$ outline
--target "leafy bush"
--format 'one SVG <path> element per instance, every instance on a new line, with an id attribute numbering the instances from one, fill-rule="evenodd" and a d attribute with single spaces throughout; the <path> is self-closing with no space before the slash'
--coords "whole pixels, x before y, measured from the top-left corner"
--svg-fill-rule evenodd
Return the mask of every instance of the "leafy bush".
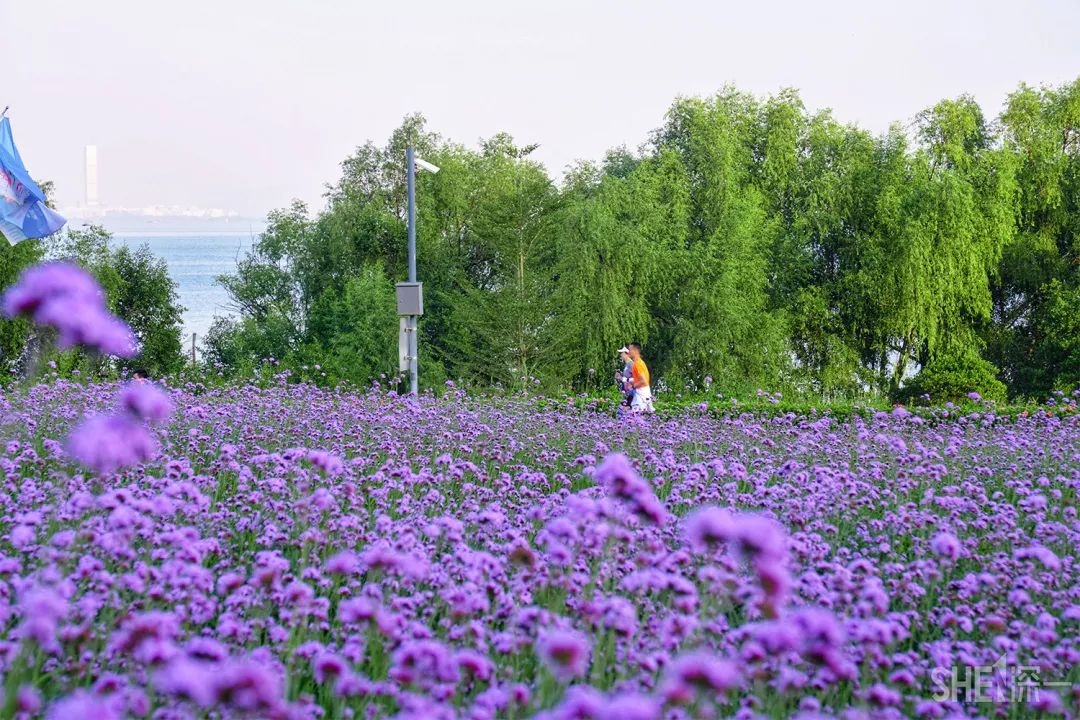
<path id="1" fill-rule="evenodd" d="M 277 360 L 289 353 L 288 349 L 295 331 L 289 317 L 273 310 L 257 320 L 252 318 L 216 317 L 203 339 L 202 347 L 204 360 L 210 367 L 225 368 L 232 377 L 244 377 L 252 373 L 266 361 Z"/>
<path id="2" fill-rule="evenodd" d="M 938 404 L 949 402 L 966 402 L 972 393 L 976 393 L 983 399 L 1003 403 L 1007 397 L 1007 387 L 998 378 L 999 370 L 993 364 L 974 353 L 968 353 L 953 357 L 945 357 L 934 360 L 921 371 L 914 381 L 904 386 L 895 398 L 904 402 L 925 402 L 927 395 L 931 403 Z"/>

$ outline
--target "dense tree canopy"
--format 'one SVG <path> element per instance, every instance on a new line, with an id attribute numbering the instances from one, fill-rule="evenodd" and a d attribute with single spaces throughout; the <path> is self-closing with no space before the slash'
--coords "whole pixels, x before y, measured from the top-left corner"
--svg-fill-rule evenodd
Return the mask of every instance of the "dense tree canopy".
<path id="1" fill-rule="evenodd" d="M 273 357 L 299 369 L 319 367 L 326 377 L 361 382 L 396 370 L 393 282 L 405 277 L 404 149 L 411 142 L 443 172 L 418 177 L 419 278 L 425 282 L 426 313 L 421 323 L 422 379 L 428 386 L 448 378 L 507 388 L 530 384 L 582 388 L 607 380 L 617 346 L 640 339 L 655 375 L 670 387 L 699 387 L 711 381 L 724 393 L 763 387 L 839 395 L 904 392 L 921 370 L 934 368 L 934 388 L 1004 381 L 1013 394 L 1039 394 L 1080 382 L 1080 80 L 1062 88 L 1019 88 L 998 119 L 990 120 L 970 96 L 943 101 L 879 136 L 839 122 L 827 112 L 809 113 L 792 89 L 762 100 L 728 87 L 713 97 L 679 99 L 641 150 L 613 149 L 600 164 L 580 163 L 557 184 L 532 157 L 533 147 L 501 133 L 469 149 L 429 132 L 421 116 L 409 116 L 382 148 L 369 142 L 343 163 L 341 179 L 327 190 L 327 209 L 313 215 L 301 204 L 271 214 L 269 228 L 234 274 L 223 279 L 240 317 L 219 322 L 207 343 L 212 360 L 243 368 Z"/>

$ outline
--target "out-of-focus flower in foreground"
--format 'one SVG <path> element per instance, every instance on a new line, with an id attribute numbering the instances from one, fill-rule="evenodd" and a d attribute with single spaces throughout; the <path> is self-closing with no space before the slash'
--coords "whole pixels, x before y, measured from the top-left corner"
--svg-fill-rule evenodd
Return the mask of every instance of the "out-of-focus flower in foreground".
<path id="1" fill-rule="evenodd" d="M 85 270 L 74 264 L 65 262 L 50 262 L 31 267 L 24 271 L 14 285 L 6 289 L 1 303 L 5 317 L 27 316 L 38 325 L 54 328 L 58 334 L 57 344 L 61 349 L 83 346 L 103 353 L 120 357 L 132 357 L 138 353 L 138 345 L 129 327 L 106 309 L 104 293 L 94 278 Z"/>
<path id="2" fill-rule="evenodd" d="M 152 423 L 158 423 L 167 420 L 173 412 L 173 403 L 168 394 L 152 384 L 132 383 L 125 386 L 120 393 L 119 402 L 120 407 L 138 419 Z"/>
<path id="3" fill-rule="evenodd" d="M 91 417 L 73 430 L 68 440 L 68 453 L 79 462 L 101 474 L 107 474 L 127 466 L 151 460 L 158 453 L 158 443 L 145 425 L 126 415 Z"/>
<path id="4" fill-rule="evenodd" d="M 168 419 L 173 411 L 173 401 L 162 389 L 150 384 L 130 383 L 121 390 L 117 401 L 118 409 L 114 414 L 94 416 L 85 420 L 70 433 L 67 446 L 69 456 L 100 474 L 111 473 L 125 467 L 149 461 L 157 457 L 160 445 L 145 423 L 159 423 Z"/>

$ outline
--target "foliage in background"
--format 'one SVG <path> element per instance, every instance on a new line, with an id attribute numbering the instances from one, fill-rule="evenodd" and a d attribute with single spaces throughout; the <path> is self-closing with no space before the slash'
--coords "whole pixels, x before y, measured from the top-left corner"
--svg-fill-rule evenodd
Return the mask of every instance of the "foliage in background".
<path id="1" fill-rule="evenodd" d="M 1012 394 L 1035 395 L 1054 389 L 1065 389 L 1080 381 L 1080 352 L 1078 348 L 1080 308 L 1080 80 L 1057 89 L 1022 87 L 1010 97 L 1001 119 L 1004 145 L 1017 160 L 1017 229 L 1006 249 L 994 289 L 993 322 L 985 333 L 988 357 L 999 366 Z"/>
<path id="2" fill-rule="evenodd" d="M 6 319 L 0 320 L 0 381 L 6 381 L 25 374 L 34 360 L 34 355 L 38 345 L 32 325 L 28 318 L 20 316 L 10 320 Z M 35 239 L 29 239 L 13 245 L 0 246 L 0 287 L 7 288 L 14 284 L 23 270 L 41 261 L 45 253 L 42 242 Z M 54 186 L 52 181 L 43 181 L 38 184 L 45 197 L 45 202 L 48 207 L 55 207 L 52 198 Z"/>
<path id="3" fill-rule="evenodd" d="M 219 321 L 205 343 L 209 359 L 228 370 L 249 370 L 271 357 L 291 368 L 333 367 L 317 380 L 370 380 L 392 369 L 396 321 L 388 309 L 394 281 L 405 278 L 404 148 L 411 142 L 443 171 L 418 176 L 418 265 L 426 296 L 420 343 L 425 384 L 435 387 L 446 378 L 498 390 L 529 388 L 599 390 L 609 382 L 617 346 L 638 339 L 661 388 L 715 389 L 746 396 L 759 387 L 832 399 L 910 397 L 919 371 L 978 386 L 965 389 L 997 395 L 1003 381 L 1012 395 L 1041 396 L 1080 381 L 1078 246 L 1080 182 L 1080 81 L 1058 89 L 1020 87 L 997 122 L 989 120 L 969 96 L 941 102 L 919 114 L 912 126 L 877 135 L 837 122 L 828 112 L 809 113 L 792 89 L 762 100 L 728 87 L 714 97 L 679 99 L 641 150 L 613 149 L 600 164 L 579 163 L 558 187 L 531 157 L 532 149 L 501 133 L 470 150 L 428 131 L 421 115 L 409 116 L 382 148 L 368 142 L 342 164 L 342 177 L 327 190 L 328 208 L 314 215 L 300 204 L 271 214 L 268 230 L 225 284 L 240 318 Z M 360 296 L 372 305 L 371 317 L 355 317 Z"/>
<path id="4" fill-rule="evenodd" d="M 0 320 L 0 378 L 7 380 L 20 375 L 32 361 L 33 351 L 37 344 L 34 340 L 33 328 L 29 320 L 23 316 L 10 320 Z M 22 271 L 40 261 L 45 254 L 41 242 L 36 240 L 27 240 L 12 246 L 4 245 L 0 246 L 0 286 L 6 288 L 14 284 Z"/>
<path id="5" fill-rule="evenodd" d="M 177 288 L 164 261 L 154 255 L 145 244 L 134 251 L 123 245 L 115 246 L 110 243 L 111 236 L 103 228 L 92 226 L 77 230 L 67 230 L 41 241 L 25 241 L 0 251 L 0 280 L 5 287 L 11 285 L 22 270 L 43 259 L 66 259 L 82 265 L 95 276 L 105 292 L 108 310 L 130 325 L 141 347 L 139 355 L 130 359 L 108 358 L 90 354 L 80 348 L 59 352 L 53 348 L 50 331 L 32 327 L 23 319 L 0 322 L 0 377 L 6 380 L 22 377 L 35 366 L 52 361 L 62 376 L 74 372 L 93 377 L 111 377 L 121 373 L 133 374 L 137 372 L 154 377 L 177 373 L 185 364 L 180 337 L 182 308 L 178 303 Z"/>
<path id="6" fill-rule="evenodd" d="M 1080 383 L 1080 84 L 1079 80 L 1058 88 L 1019 87 L 999 118 L 989 119 L 969 96 L 943 101 L 918 114 L 911 125 L 876 135 L 807 109 L 792 89 L 761 99 L 728 87 L 713 97 L 677 99 L 647 143 L 637 150 L 612 149 L 601 163 L 578 163 L 556 184 L 531 156 L 536 147 L 499 133 L 470 149 L 429 132 L 421 115 L 408 116 L 382 147 L 368 142 L 343 162 L 341 178 L 327 189 L 325 210 L 313 213 L 301 203 L 271 213 L 267 230 L 224 283 L 237 313 L 218 319 L 203 343 L 208 366 L 233 375 L 253 372 L 269 359 L 317 381 L 367 383 L 397 370 L 393 283 L 406 277 L 404 148 L 411 143 L 443 172 L 418 175 L 418 263 L 427 307 L 420 325 L 422 383 L 435 388 L 447 380 L 494 389 L 601 390 L 610 382 L 615 347 L 640 340 L 660 389 L 704 389 L 746 396 L 759 387 L 823 399 L 906 398 L 941 374 L 996 395 L 1002 382 L 1011 397 L 1039 397 Z M 71 232 L 57 244 L 97 273 L 118 313 L 137 329 L 148 350 L 141 361 L 151 373 L 171 372 L 180 361 L 175 291 L 161 265 L 144 250 L 111 249 L 99 230 Z M 26 365 L 38 342 L 23 322 L 0 326 L 0 365 L 9 377 Z M 42 243 L 23 242 L 0 256 L 0 279 L 10 283 L 21 269 L 46 254 Z"/>
<path id="7" fill-rule="evenodd" d="M 973 351 L 969 351 L 951 356 L 938 356 L 923 369 L 915 379 L 904 387 L 898 398 L 909 402 L 942 404 L 948 402 L 961 402 L 972 397 L 1003 403 L 1007 398 L 1007 387 L 996 376 L 998 371 L 996 367 Z"/>

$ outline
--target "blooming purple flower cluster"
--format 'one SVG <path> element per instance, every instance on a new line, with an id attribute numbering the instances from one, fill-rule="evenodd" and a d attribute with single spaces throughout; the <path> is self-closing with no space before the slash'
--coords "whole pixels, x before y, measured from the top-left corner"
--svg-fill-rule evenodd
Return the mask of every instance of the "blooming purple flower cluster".
<path id="1" fill-rule="evenodd" d="M 27 316 L 39 325 L 54 328 L 58 334 L 57 344 L 62 350 L 80 345 L 119 357 L 131 357 L 138 353 L 138 345 L 129 327 L 106 309 L 104 294 L 95 279 L 85 270 L 75 264 L 64 262 L 51 262 L 32 266 L 23 272 L 16 283 L 6 290 L 1 301 L 5 317 Z"/>
<path id="2" fill-rule="evenodd" d="M 172 401 L 165 392 L 153 385 L 145 383 L 130 383 L 119 392 L 117 411 L 109 415 L 98 415 L 88 418 L 73 430 L 68 439 L 68 453 L 77 461 L 101 474 L 111 473 L 121 468 L 149 461 L 158 455 L 159 444 L 145 423 L 160 423 L 169 418 L 173 410 Z"/>
<path id="3" fill-rule="evenodd" d="M 6 436 L 0 458 L 6 491 L 0 494 L 0 617 L 8 631 L 0 641 L 5 709 L 17 718 L 464 718 L 584 719 L 1014 717 L 1077 716 L 1080 655 L 1080 417 L 1043 415 L 1006 419 L 981 411 L 926 420 L 908 412 L 836 418 L 688 415 L 631 424 L 533 400 L 475 399 L 450 385 L 442 398 L 404 399 L 377 387 L 361 393 L 282 383 L 269 388 L 80 384 L 60 381 L 0 394 Z M 1007 669 L 986 681 L 999 690 L 1016 689 L 1010 668 L 1035 668 L 1046 687 L 996 705 L 943 691 L 941 678 L 964 677 L 1002 661 Z M 70 455 L 98 471 L 85 476 Z"/>

